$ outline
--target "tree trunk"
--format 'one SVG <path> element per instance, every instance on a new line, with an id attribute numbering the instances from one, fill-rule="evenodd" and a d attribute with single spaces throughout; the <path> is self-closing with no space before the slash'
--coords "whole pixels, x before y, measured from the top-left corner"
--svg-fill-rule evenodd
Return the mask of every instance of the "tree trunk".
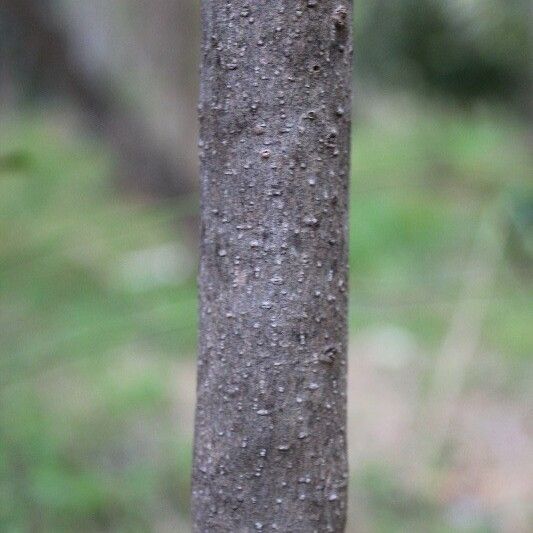
<path id="1" fill-rule="evenodd" d="M 351 60 L 351 6 L 349 0 L 271 0 L 257 4 L 248 0 L 204 0 L 200 117 L 201 137 L 202 236 L 200 276 L 200 337 L 193 479 L 193 520 L 195 532 L 244 532 L 260 530 L 291 532 L 342 532 L 345 524 L 348 473 L 346 454 L 347 229 L 350 129 Z"/>

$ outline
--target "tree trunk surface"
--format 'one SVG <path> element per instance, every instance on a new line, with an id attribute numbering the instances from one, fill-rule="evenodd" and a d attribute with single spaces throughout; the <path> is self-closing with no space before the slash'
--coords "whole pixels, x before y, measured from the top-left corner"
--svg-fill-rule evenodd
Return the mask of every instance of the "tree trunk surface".
<path id="1" fill-rule="evenodd" d="M 203 36 L 200 109 L 201 141 L 202 237 L 200 275 L 200 329 L 193 479 L 193 527 L 196 532 L 246 532 L 255 530 L 312 533 L 344 531 L 348 480 L 346 449 L 347 237 L 351 88 L 351 5 L 349 0 L 270 0 L 258 3 L 245 0 L 203 0 Z"/>

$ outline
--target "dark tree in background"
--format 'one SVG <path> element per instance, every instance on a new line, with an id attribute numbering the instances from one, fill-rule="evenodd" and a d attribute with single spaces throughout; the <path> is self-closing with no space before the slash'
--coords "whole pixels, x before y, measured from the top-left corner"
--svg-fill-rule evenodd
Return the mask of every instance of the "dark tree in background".
<path id="1" fill-rule="evenodd" d="M 193 524 L 197 532 L 272 530 L 299 532 L 342 531 L 345 523 L 347 482 L 346 433 L 347 198 L 349 167 L 351 66 L 351 4 L 346 0 L 333 1 L 299 0 L 292 2 L 273 0 L 260 4 L 243 0 L 204 0 L 203 5 L 203 35 L 200 114 L 201 134 L 202 243 L 200 276 L 201 322 L 193 488 Z"/>
<path id="2" fill-rule="evenodd" d="M 191 72 L 196 61 L 196 5 L 192 0 L 111 0 L 104 2 L 100 0 L 1 0 L 0 7 L 0 97 L 10 94 L 18 105 L 58 101 L 77 110 L 83 123 L 109 146 L 117 158 L 117 172 L 123 189 L 160 198 L 174 197 L 196 191 L 195 132 L 196 78 Z M 150 79 L 149 86 L 140 82 Z"/>

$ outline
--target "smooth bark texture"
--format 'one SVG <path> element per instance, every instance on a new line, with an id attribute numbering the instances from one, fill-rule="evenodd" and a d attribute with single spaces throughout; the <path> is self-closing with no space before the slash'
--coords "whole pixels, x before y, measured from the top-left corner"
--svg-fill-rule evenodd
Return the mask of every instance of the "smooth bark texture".
<path id="1" fill-rule="evenodd" d="M 239 0 L 204 0 L 200 115 L 201 129 L 202 245 L 200 275 L 201 314 L 198 389 L 193 477 L 193 523 L 195 532 L 245 532 L 258 530 L 309 533 L 342 532 L 345 524 L 347 483 L 346 432 L 347 201 L 349 170 L 351 72 L 351 6 L 349 0 L 269 0 L 262 2 Z"/>

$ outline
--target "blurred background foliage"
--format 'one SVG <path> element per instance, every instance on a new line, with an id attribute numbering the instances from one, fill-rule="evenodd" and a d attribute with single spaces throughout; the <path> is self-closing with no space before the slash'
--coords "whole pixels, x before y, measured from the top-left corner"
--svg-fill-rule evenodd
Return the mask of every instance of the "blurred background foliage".
<path id="1" fill-rule="evenodd" d="M 372 2 L 365 0 L 360 3 L 356 19 L 358 63 L 362 74 L 375 80 L 410 87 L 414 84 L 419 85 L 426 93 L 451 98 L 462 105 L 471 104 L 481 98 L 491 98 L 519 107 L 529 98 L 528 79 L 530 75 L 529 36 L 530 3 L 526 0 L 403 0 L 396 1 L 376 0 Z"/>
<path id="2" fill-rule="evenodd" d="M 198 212 L 195 109 L 199 30 L 198 3 L 193 0 L 3 0 L 0 6 L 0 531 L 188 531 L 189 482 L 195 381 L 197 226 Z M 525 0 L 360 0 L 356 6 L 356 64 L 350 242 L 351 246 L 350 451 L 352 470 L 350 532 L 421 531 L 525 532 L 532 529 L 533 447 L 530 422 L 533 339 L 533 212 L 529 5 Z"/>

